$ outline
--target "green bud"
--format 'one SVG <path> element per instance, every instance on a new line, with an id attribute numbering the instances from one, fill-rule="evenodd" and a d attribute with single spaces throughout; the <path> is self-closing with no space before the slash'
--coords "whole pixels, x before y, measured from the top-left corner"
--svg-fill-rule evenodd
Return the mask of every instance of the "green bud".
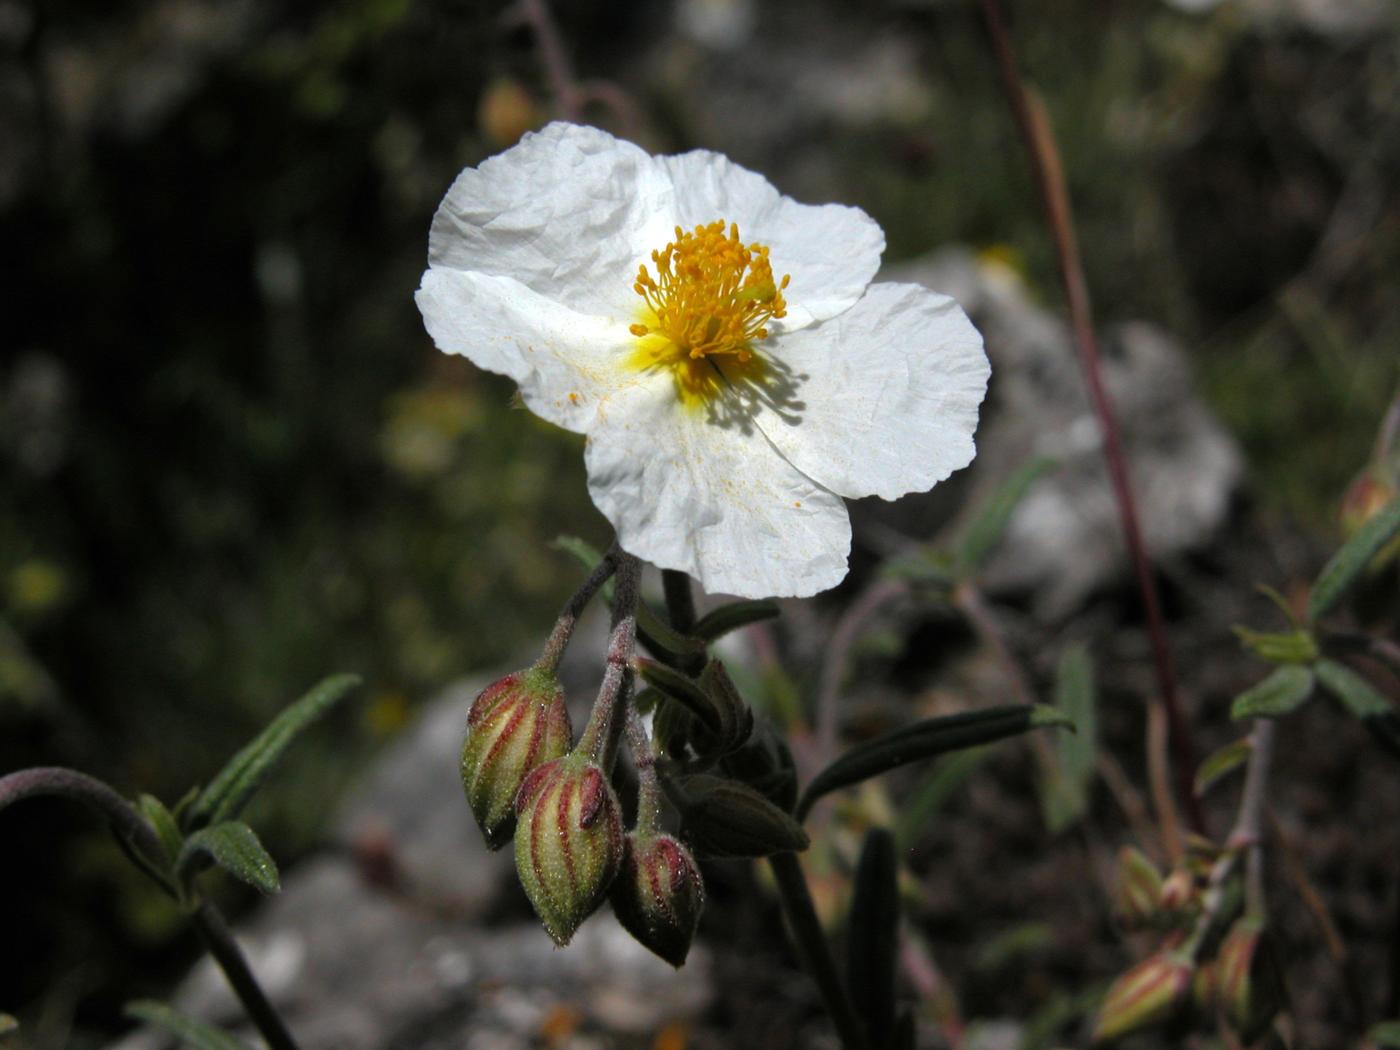
<path id="1" fill-rule="evenodd" d="M 719 718 L 719 747 L 724 754 L 744 745 L 752 733 L 754 720 L 752 711 L 737 689 L 720 660 L 712 660 L 703 670 L 700 680 L 701 687 L 710 699 Z"/>
<path id="2" fill-rule="evenodd" d="M 1125 845 L 1118 854 L 1118 877 L 1115 896 L 1115 915 L 1125 929 L 1137 929 L 1151 924 L 1157 917 L 1161 904 L 1163 880 L 1155 865 L 1139 850 Z"/>
<path id="3" fill-rule="evenodd" d="M 516 867 L 520 881 L 548 933 L 561 946 L 568 943 L 576 929 L 601 903 L 618 872 L 624 852 L 622 819 L 618 802 L 604 772 L 583 754 L 574 752 L 536 768 L 521 785 L 516 804 L 519 827 L 515 840 Z"/>
<path id="4" fill-rule="evenodd" d="M 778 853 L 805 850 L 810 843 L 806 832 L 790 815 L 774 805 L 753 788 L 735 781 L 707 775 L 697 775 L 684 784 L 688 800 L 683 811 L 681 834 L 700 854 L 715 857 L 760 857 Z"/>
<path id="5" fill-rule="evenodd" d="M 516 824 L 515 797 L 531 770 L 566 753 L 571 745 L 571 729 L 562 690 L 551 673 L 533 669 L 507 675 L 486 687 L 475 700 L 468 715 L 468 729 L 461 756 L 461 776 L 467 798 L 490 850 L 500 849 L 510 839 Z"/>
<path id="6" fill-rule="evenodd" d="M 1258 918 L 1244 917 L 1233 924 L 1221 946 L 1218 956 L 1218 996 L 1230 1025 L 1246 1044 L 1252 1044 L 1264 1035 L 1284 1002 L 1284 988 L 1277 961 L 1262 922 Z"/>
<path id="7" fill-rule="evenodd" d="M 1160 951 L 1123 974 L 1112 984 L 1101 1007 L 1092 1038 L 1094 1042 L 1109 1041 L 1168 1021 L 1185 1005 L 1192 992 L 1193 966 L 1189 959 L 1166 951 Z"/>
<path id="8" fill-rule="evenodd" d="M 610 891 L 610 900 L 618 921 L 638 942 L 677 968 L 685 962 L 704 904 L 704 885 L 699 869 L 689 850 L 671 835 L 635 832 L 627 836 L 622 868 Z"/>
<path id="9" fill-rule="evenodd" d="M 725 774 L 754 788 L 785 812 L 790 812 L 797 801 L 797 779 L 794 761 L 786 743 L 765 721 L 744 745 L 724 758 L 720 766 Z"/>

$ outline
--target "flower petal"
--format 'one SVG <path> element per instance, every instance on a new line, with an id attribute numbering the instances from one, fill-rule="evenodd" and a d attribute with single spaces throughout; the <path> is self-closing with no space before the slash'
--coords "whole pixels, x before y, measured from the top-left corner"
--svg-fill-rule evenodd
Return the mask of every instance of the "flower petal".
<path id="1" fill-rule="evenodd" d="M 465 356 L 484 369 L 507 375 L 519 384 L 524 401 L 535 414 L 580 434 L 592 428 L 607 398 L 648 378 L 620 366 L 628 348 L 635 341 L 623 323 L 576 312 L 508 278 L 432 267 L 426 271 L 415 297 L 430 336 L 440 350 Z"/>
<path id="2" fill-rule="evenodd" d="M 638 147 L 592 128 L 554 122 L 537 133 L 527 134 L 516 146 L 460 173 L 433 217 L 429 245 L 430 267 L 511 277 L 535 291 L 585 313 L 632 319 L 640 300 L 632 290 L 632 277 L 651 249 L 665 245 L 649 243 L 660 207 L 666 234 L 674 223 L 669 205 L 658 202 L 673 193 L 653 159 Z"/>
<path id="3" fill-rule="evenodd" d="M 825 487 L 846 497 L 878 496 L 891 500 L 910 492 L 925 491 L 971 461 L 975 453 L 973 435 L 990 372 L 981 337 L 955 301 L 917 285 L 877 283 L 850 310 L 820 325 L 778 336 L 761 345 L 772 360 L 765 388 L 737 392 L 751 404 L 759 426 L 788 461 Z"/>
<path id="4" fill-rule="evenodd" d="M 661 567 L 683 571 L 697 578 L 707 591 L 750 597 L 807 596 L 834 586 L 845 576 L 851 536 L 849 519 L 842 500 L 785 462 L 748 418 L 684 408 L 677 399 L 670 375 L 653 373 L 654 381 L 614 397 L 607 405 L 607 425 L 590 432 L 585 454 L 591 498 L 615 527 L 623 549 Z"/>
<path id="5" fill-rule="evenodd" d="M 785 330 L 794 330 L 835 316 L 854 305 L 873 279 L 886 243 L 880 226 L 859 208 L 833 204 L 807 206 L 781 194 L 764 177 L 739 166 L 720 154 L 702 150 L 655 158 L 673 181 L 675 222 L 685 228 L 722 219 L 737 224 L 746 243 L 756 241 L 769 246 L 774 275 L 791 274 Z M 655 247 L 662 247 L 670 239 L 669 232 Z"/>

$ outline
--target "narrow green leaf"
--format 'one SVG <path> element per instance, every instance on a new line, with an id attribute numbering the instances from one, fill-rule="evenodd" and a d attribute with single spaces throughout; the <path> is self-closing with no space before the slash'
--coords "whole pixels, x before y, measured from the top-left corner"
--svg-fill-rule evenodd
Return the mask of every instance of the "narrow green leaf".
<path id="1" fill-rule="evenodd" d="M 959 538 L 954 557 L 954 574 L 961 577 L 978 568 L 999 543 L 1014 512 L 1033 484 L 1056 465 L 1054 459 L 1040 458 L 1019 468 L 991 495 Z"/>
<path id="2" fill-rule="evenodd" d="M 1276 664 L 1310 664 L 1318 658 L 1319 653 L 1317 643 L 1311 632 L 1305 629 L 1297 629 L 1284 632 L 1260 632 L 1241 625 L 1236 625 L 1232 629 L 1244 646 L 1261 659 Z"/>
<path id="3" fill-rule="evenodd" d="M 1053 766 L 1041 787 L 1042 812 L 1051 833 L 1058 833 L 1079 821 L 1088 809 L 1091 787 L 1098 767 L 1095 687 L 1093 665 L 1087 650 L 1080 644 L 1066 649 L 1058 665 L 1055 698 L 1056 707 L 1076 729 L 1075 733 L 1062 735 L 1056 739 Z"/>
<path id="4" fill-rule="evenodd" d="M 871 1047 L 888 1046 L 895 1023 L 896 993 L 895 982 L 899 909 L 895 840 L 887 829 L 874 827 L 867 832 L 857 868 L 848 923 L 847 944 L 847 982 L 853 1006 L 864 1022 Z"/>
<path id="5" fill-rule="evenodd" d="M 235 755 L 204 790 L 188 812 L 186 827 L 195 827 L 227 821 L 237 816 L 294 739 L 360 683 L 357 675 L 341 674 L 326 678 L 280 714 L 252 741 Z"/>
<path id="6" fill-rule="evenodd" d="M 1286 715 L 1304 703 L 1312 693 L 1314 685 L 1314 673 L 1309 668 L 1295 664 L 1286 664 L 1278 667 L 1264 679 L 1237 697 L 1232 704 L 1231 715 L 1234 720 L 1265 717 L 1276 718 Z"/>
<path id="7" fill-rule="evenodd" d="M 644 601 L 638 601 L 636 611 L 637 635 L 652 653 L 666 654 L 677 659 L 688 669 L 696 669 L 703 664 L 706 653 L 705 644 L 700 640 L 683 635 L 676 631 Z"/>
<path id="8" fill-rule="evenodd" d="M 1319 575 L 1312 589 L 1307 608 L 1308 620 L 1314 621 L 1329 611 L 1364 572 L 1374 556 L 1393 538 L 1400 533 L 1400 498 L 1396 498 L 1380 510 L 1347 541 L 1330 560 Z"/>
<path id="9" fill-rule="evenodd" d="M 704 615 L 695 625 L 693 634 L 706 642 L 711 642 L 735 630 L 753 623 L 775 618 L 780 614 L 780 608 L 776 602 L 767 599 L 754 601 L 742 601 L 725 604 Z"/>
<path id="10" fill-rule="evenodd" d="M 173 864 L 182 847 L 184 839 L 174 815 L 155 797 L 147 794 L 141 794 L 137 800 L 137 809 L 153 828 L 166 854 L 165 859 L 168 864 Z"/>
<path id="11" fill-rule="evenodd" d="M 1193 787 L 1194 794 L 1198 797 L 1202 797 L 1220 780 L 1244 764 L 1252 752 L 1252 743 L 1250 737 L 1244 737 L 1222 747 L 1210 755 L 1198 768 Z"/>
<path id="12" fill-rule="evenodd" d="M 554 549 L 562 551 L 571 555 L 586 569 L 590 571 L 603 559 L 603 553 L 586 541 L 577 536 L 560 534 L 549 545 Z"/>
<path id="13" fill-rule="evenodd" d="M 712 731 L 720 730 L 720 718 L 714 703 L 694 679 L 671 667 L 651 660 L 642 659 L 637 661 L 638 672 L 643 680 L 654 689 L 678 702 L 699 719 L 704 726 Z"/>
<path id="14" fill-rule="evenodd" d="M 1322 659 L 1314 666 L 1318 682 L 1353 714 L 1362 720 L 1380 717 L 1393 713 L 1394 709 L 1390 702 L 1364 678 L 1344 665 L 1332 660 Z"/>
<path id="15" fill-rule="evenodd" d="M 1361 720 L 1380 745 L 1394 757 L 1400 758 L 1400 711 L 1382 694 L 1364 678 L 1344 665 L 1331 660 L 1320 660 L 1315 668 L 1318 682 L 1344 705 L 1346 709 Z"/>
<path id="16" fill-rule="evenodd" d="M 1379 1022 L 1367 1032 L 1366 1039 L 1377 1048 L 1388 1050 L 1392 1048 L 1400 1048 L 1400 1019 Z"/>
<path id="17" fill-rule="evenodd" d="M 639 601 L 636 612 L 637 631 L 639 639 L 653 653 L 669 655 L 688 667 L 701 662 L 706 650 L 704 642 L 678 633 L 643 601 Z M 604 555 L 585 540 L 569 535 L 560 535 L 550 544 L 555 548 L 570 554 L 590 571 L 601 561 Z M 609 580 L 601 590 L 604 600 L 611 604 L 614 592 L 614 580 Z"/>
<path id="18" fill-rule="evenodd" d="M 688 797 L 682 811 L 681 836 L 703 857 L 762 857 L 784 852 L 799 852 L 809 847 L 809 837 L 799 823 L 750 786 L 725 778 L 702 774 L 687 778 L 683 788 Z"/>
<path id="19" fill-rule="evenodd" d="M 819 798 L 834 790 L 857 783 L 903 765 L 1015 735 L 1040 726 L 1069 726 L 1066 716 L 1052 708 L 1041 705 L 1018 705 L 985 709 L 928 720 L 895 730 L 853 747 L 820 772 L 807 787 L 794 814 L 801 820 Z"/>
<path id="20" fill-rule="evenodd" d="M 275 863 L 250 827 L 238 821 L 228 821 L 197 830 L 187 837 L 176 862 L 177 871 L 186 882 L 195 875 L 206 860 L 211 861 L 230 874 L 266 894 L 280 891 L 279 875 Z"/>
<path id="21" fill-rule="evenodd" d="M 125 1005 L 124 1012 L 128 1017 L 159 1026 L 180 1039 L 182 1044 L 201 1050 L 248 1050 L 247 1044 L 218 1028 L 179 1012 L 161 1002 L 150 1000 L 136 1000 Z"/>

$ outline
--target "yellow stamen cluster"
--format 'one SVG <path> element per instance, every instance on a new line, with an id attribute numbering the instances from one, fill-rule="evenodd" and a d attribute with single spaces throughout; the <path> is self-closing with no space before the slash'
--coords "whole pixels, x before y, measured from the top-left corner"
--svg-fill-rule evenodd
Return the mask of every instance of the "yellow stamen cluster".
<path id="1" fill-rule="evenodd" d="M 752 359 L 751 343 L 769 337 L 768 321 L 785 317 L 787 307 L 781 291 L 789 284 L 790 274 L 774 281 L 767 246 L 756 243 L 743 245 L 736 225 L 719 220 L 687 232 L 676 226 L 675 240 L 650 256 L 658 274 L 654 280 L 645 264 L 640 266 L 633 288 L 650 309 L 649 324 L 633 324 L 630 331 L 639 338 L 658 332 L 692 359 L 698 360 L 710 355 L 734 355 L 741 364 Z"/>

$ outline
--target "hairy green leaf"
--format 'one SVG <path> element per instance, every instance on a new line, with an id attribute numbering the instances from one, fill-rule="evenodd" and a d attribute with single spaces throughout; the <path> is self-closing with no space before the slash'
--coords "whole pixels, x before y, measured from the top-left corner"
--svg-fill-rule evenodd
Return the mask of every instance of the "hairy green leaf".
<path id="1" fill-rule="evenodd" d="M 1198 797 L 1202 797 L 1220 780 L 1244 764 L 1252 752 L 1252 743 L 1250 737 L 1244 737 L 1222 747 L 1210 755 L 1198 768 L 1193 787 L 1194 794 Z"/>
<path id="2" fill-rule="evenodd" d="M 1014 512 L 1033 484 L 1056 465 L 1053 459 L 1039 458 L 1019 468 L 994 491 L 959 538 L 954 557 L 954 574 L 961 577 L 978 568 L 999 543 Z"/>
<path id="3" fill-rule="evenodd" d="M 688 798 L 682 810 L 681 835 L 700 855 L 711 857 L 763 857 L 778 853 L 803 851 L 809 846 L 809 838 L 801 825 L 752 787 L 729 779 L 702 774 L 688 779 L 683 786 Z"/>
<path id="4" fill-rule="evenodd" d="M 871 1047 L 884 1047 L 888 1045 L 895 1023 L 897 934 L 899 910 L 895 840 L 887 829 L 874 827 L 867 832 L 857 868 L 848 923 L 847 944 L 847 982 L 853 1006 L 864 1021 Z"/>
<path id="5" fill-rule="evenodd" d="M 235 755 L 204 790 L 187 812 L 186 827 L 195 827 L 227 821 L 237 816 L 294 739 L 360 683 L 357 675 L 341 674 L 328 677 L 283 711 L 252 741 Z"/>
<path id="6" fill-rule="evenodd" d="M 1071 726 L 1065 716 L 1054 708 L 1042 705 L 1015 705 L 968 712 L 924 721 L 892 731 L 851 748 L 814 777 L 798 804 L 795 814 L 801 821 L 819 798 L 834 790 L 857 783 L 900 766 L 997 740 L 1043 726 Z"/>
<path id="7" fill-rule="evenodd" d="M 638 672 L 643 680 L 654 689 L 678 702 L 694 715 L 710 731 L 720 730 L 720 717 L 714 703 L 697 682 L 689 676 L 673 668 L 655 661 L 642 659 L 637 661 Z"/>
<path id="8" fill-rule="evenodd" d="M 1307 608 L 1308 619 L 1313 622 L 1332 608 L 1364 572 L 1374 556 L 1393 538 L 1400 533 L 1400 498 L 1396 498 L 1380 510 L 1347 541 L 1328 562 L 1319 575 L 1312 589 Z"/>
<path id="9" fill-rule="evenodd" d="M 161 1002 L 150 1000 L 137 1000 L 127 1003 L 123 1011 L 128 1017 L 159 1026 L 180 1039 L 182 1044 L 201 1050 L 248 1050 L 247 1044 L 218 1028 L 179 1012 Z"/>
<path id="10" fill-rule="evenodd" d="M 1309 668 L 1295 664 L 1286 664 L 1278 667 L 1264 679 L 1237 697 L 1232 704 L 1231 715 L 1236 720 L 1261 717 L 1278 718 L 1291 712 L 1307 700 L 1312 693 L 1314 685 L 1314 673 Z"/>
<path id="11" fill-rule="evenodd" d="M 780 608 L 776 602 L 766 599 L 754 601 L 742 601 L 725 604 L 709 612 L 696 623 L 693 632 L 696 637 L 710 643 L 735 630 L 753 623 L 775 618 L 780 614 Z"/>
<path id="12" fill-rule="evenodd" d="M 230 874 L 266 894 L 276 893 L 280 888 L 279 876 L 275 863 L 250 827 L 238 821 L 228 821 L 197 830 L 187 837 L 176 862 L 177 871 L 186 882 L 196 874 L 206 861 L 211 861 Z"/>
<path id="13" fill-rule="evenodd" d="M 141 794 L 137 800 L 137 809 L 153 828 L 166 854 L 165 859 L 171 865 L 180 852 L 184 839 L 175 817 L 157 798 L 148 794 Z"/>

